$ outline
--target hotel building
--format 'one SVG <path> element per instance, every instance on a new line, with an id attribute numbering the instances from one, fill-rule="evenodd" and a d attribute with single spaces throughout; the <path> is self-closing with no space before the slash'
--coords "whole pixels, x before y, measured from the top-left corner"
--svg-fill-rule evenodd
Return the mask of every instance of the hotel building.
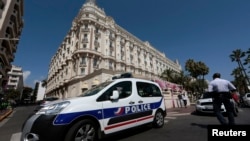
<path id="1" fill-rule="evenodd" d="M 65 98 L 74 97 L 79 95 L 86 90 L 100 83 L 111 80 L 113 76 L 128 72 L 137 77 L 152 80 L 158 79 L 159 75 L 166 69 L 171 69 L 177 72 L 181 72 L 181 67 L 178 61 L 173 61 L 167 58 L 164 54 L 160 52 L 152 46 L 151 46 L 149 42 L 144 42 L 139 39 L 115 23 L 113 18 L 105 14 L 104 10 L 98 7 L 95 0 L 86 0 L 86 1 L 81 8 L 78 14 L 72 22 L 72 26 L 55 54 L 52 58 L 49 66 L 46 91 L 46 96 L 57 96 L 61 98 Z"/>
<path id="2" fill-rule="evenodd" d="M 0 94 L 2 94 L 5 87 L 8 81 L 8 77 L 7 73 L 11 70 L 12 67 L 11 62 L 13 62 L 15 57 L 15 54 L 17 50 L 18 40 L 21 34 L 24 23 L 23 18 L 24 11 L 23 8 L 23 0 L 0 0 Z"/>

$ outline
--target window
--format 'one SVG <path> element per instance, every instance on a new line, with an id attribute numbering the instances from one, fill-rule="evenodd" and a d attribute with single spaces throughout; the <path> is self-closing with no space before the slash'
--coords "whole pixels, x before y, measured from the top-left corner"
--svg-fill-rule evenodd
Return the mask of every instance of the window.
<path id="1" fill-rule="evenodd" d="M 69 55 L 69 48 L 67 48 L 67 52 Z"/>
<path id="2" fill-rule="evenodd" d="M 113 65 L 112 61 L 109 61 L 109 69 L 112 70 L 113 70 Z"/>
<path id="3" fill-rule="evenodd" d="M 95 58 L 93 61 L 93 67 L 95 67 L 96 68 L 98 64 L 98 60 Z"/>
<path id="4" fill-rule="evenodd" d="M 86 49 L 87 47 L 87 45 L 85 44 L 83 44 L 83 48 Z"/>
<path id="5" fill-rule="evenodd" d="M 142 97 L 160 97 L 162 96 L 161 93 L 160 89 L 155 85 L 150 83 L 141 82 L 137 82 L 136 85 L 137 85 L 137 89 L 138 95 L 140 95 Z"/>
<path id="6" fill-rule="evenodd" d="M 103 94 L 99 99 L 98 97 L 98 101 L 102 101 L 109 100 L 109 97 L 113 95 L 112 94 L 114 90 L 118 90 L 119 94 L 119 99 L 121 99 L 129 97 L 132 93 L 132 82 L 128 81 L 123 81 L 125 82 L 120 82 L 116 84 L 110 88 L 105 92 Z"/>
<path id="7" fill-rule="evenodd" d="M 85 75 L 85 68 L 81 68 L 81 75 Z"/>
<path id="8" fill-rule="evenodd" d="M 113 54 L 112 50 L 110 50 L 109 55 L 110 56 L 114 56 L 111 54 Z"/>
<path id="9" fill-rule="evenodd" d="M 86 57 L 82 57 L 81 60 L 81 64 L 86 64 Z"/>
<path id="10" fill-rule="evenodd" d="M 10 80 L 11 83 L 16 83 L 18 81 L 16 80 Z"/>

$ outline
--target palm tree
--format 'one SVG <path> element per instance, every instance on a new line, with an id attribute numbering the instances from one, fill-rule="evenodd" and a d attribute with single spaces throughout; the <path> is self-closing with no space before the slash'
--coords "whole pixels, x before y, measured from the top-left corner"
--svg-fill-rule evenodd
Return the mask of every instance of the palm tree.
<path id="1" fill-rule="evenodd" d="M 187 70 L 190 74 L 190 76 L 194 77 L 196 80 L 197 78 L 199 75 L 198 76 L 196 69 L 197 67 L 196 62 L 192 59 L 188 59 L 185 64 L 185 70 Z"/>
<path id="2" fill-rule="evenodd" d="M 241 51 L 241 49 L 237 49 L 235 50 L 234 50 L 230 56 L 232 62 L 236 61 L 237 62 L 240 69 L 241 70 L 243 71 L 243 74 L 242 74 L 244 77 L 247 84 L 248 85 L 250 85 L 249 79 L 247 74 L 246 73 L 246 72 L 241 60 L 244 56 L 245 58 L 245 52 Z"/>
<path id="3" fill-rule="evenodd" d="M 204 76 L 208 74 L 209 72 L 209 68 L 204 64 L 206 63 L 204 63 L 200 61 L 198 63 L 197 61 L 197 66 L 198 70 L 197 68 L 198 74 L 202 76 L 202 78 L 200 82 L 201 83 L 201 87 L 202 89 L 201 90 L 203 94 L 205 88 L 207 88 L 207 83 L 205 81 Z"/>
<path id="4" fill-rule="evenodd" d="M 208 87 L 205 85 L 206 83 L 201 81 L 205 81 L 204 80 L 204 76 L 208 74 L 209 70 L 209 68 L 204 64 L 206 63 L 200 62 L 202 61 L 196 62 L 192 59 L 190 59 L 188 60 L 187 61 L 185 65 L 185 69 L 190 72 L 190 75 L 197 80 L 198 80 L 198 77 L 201 76 L 202 76 L 202 79 L 203 80 L 198 82 L 202 82 L 200 86 L 201 89 L 202 87 L 201 91 L 203 92 L 204 88 Z"/>
<path id="5" fill-rule="evenodd" d="M 201 75 L 203 80 L 204 80 L 204 76 L 208 74 L 209 72 L 209 68 L 205 65 L 206 64 L 200 61 L 198 63 L 197 61 L 198 71 L 200 75 Z"/>
<path id="6" fill-rule="evenodd" d="M 234 84 L 240 93 L 241 94 L 245 93 L 246 92 L 248 88 L 247 89 L 246 81 L 244 81 L 244 76 L 243 76 L 241 68 L 237 67 L 239 68 L 235 68 L 232 72 L 231 75 L 233 75 L 235 79 L 232 83 Z"/>
<path id="7" fill-rule="evenodd" d="M 250 47 L 246 52 L 246 54 L 248 54 L 245 60 L 244 61 L 244 65 L 246 65 L 250 63 Z M 249 66 L 248 68 L 250 68 Z M 248 73 L 249 73 L 249 72 L 248 71 Z"/>
<path id="8" fill-rule="evenodd" d="M 167 81 L 172 81 L 173 79 L 174 71 L 171 69 L 166 69 L 166 71 L 165 69 L 161 75 L 161 79 L 162 78 Z"/>

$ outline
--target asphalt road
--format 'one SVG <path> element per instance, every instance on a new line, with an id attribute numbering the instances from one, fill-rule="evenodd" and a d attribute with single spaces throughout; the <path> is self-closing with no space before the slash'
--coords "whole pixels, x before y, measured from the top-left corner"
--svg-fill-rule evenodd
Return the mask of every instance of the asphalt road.
<path id="1" fill-rule="evenodd" d="M 207 125 L 214 124 L 218 124 L 217 118 L 213 115 L 196 115 L 194 112 L 194 108 L 195 107 L 191 106 L 187 108 L 182 108 L 168 109 L 168 114 L 165 120 L 165 126 L 159 129 L 155 129 L 150 126 L 141 126 L 141 127 L 128 130 L 109 136 L 102 141 L 150 141 L 154 140 L 161 141 L 186 141 L 190 140 L 195 141 L 207 141 Z M 30 113 L 32 113 L 35 107 L 33 106 L 26 106 L 24 107 L 19 107 L 14 110 L 13 113 L 0 123 L 0 141 L 20 141 L 21 129 L 23 123 Z M 250 108 L 239 108 L 239 115 L 236 119 L 236 124 L 250 124 Z"/>
<path id="2" fill-rule="evenodd" d="M 34 110 L 34 106 L 21 106 L 16 108 L 15 108 L 11 114 L 3 120 L 0 123 L 0 141 L 20 141 L 20 137 L 22 125 L 23 123 L 33 111 Z"/>

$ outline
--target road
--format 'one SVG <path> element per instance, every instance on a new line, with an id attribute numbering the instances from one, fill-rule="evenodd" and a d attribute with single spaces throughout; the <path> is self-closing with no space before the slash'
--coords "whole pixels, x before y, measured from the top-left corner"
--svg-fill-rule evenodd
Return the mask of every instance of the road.
<path id="1" fill-rule="evenodd" d="M 34 110 L 34 106 L 20 106 L 13 110 L 12 114 L 10 114 L 7 118 L 0 122 L 0 141 L 20 141 L 21 130 L 23 122 L 24 122 L 33 111 Z"/>
<path id="2" fill-rule="evenodd" d="M 178 110 L 176 107 L 176 110 L 169 110 L 168 115 L 165 119 L 165 127 L 158 129 L 151 128 L 150 126 L 144 126 L 123 132 L 118 133 L 114 135 L 108 137 L 103 141 L 141 141 L 139 140 L 148 141 L 156 140 L 159 141 L 185 141 L 189 140 L 196 141 L 207 140 L 207 125 L 212 124 L 218 124 L 217 118 L 213 115 L 196 115 L 191 112 L 194 111 L 194 107 L 190 106 L 188 110 Z M 0 141 L 20 141 L 21 129 L 22 124 L 32 111 L 35 107 L 29 106 L 27 107 L 20 107 L 16 108 L 12 114 L 6 119 L 0 123 Z M 250 124 L 250 108 L 239 108 L 239 115 L 236 119 L 236 124 Z"/>

